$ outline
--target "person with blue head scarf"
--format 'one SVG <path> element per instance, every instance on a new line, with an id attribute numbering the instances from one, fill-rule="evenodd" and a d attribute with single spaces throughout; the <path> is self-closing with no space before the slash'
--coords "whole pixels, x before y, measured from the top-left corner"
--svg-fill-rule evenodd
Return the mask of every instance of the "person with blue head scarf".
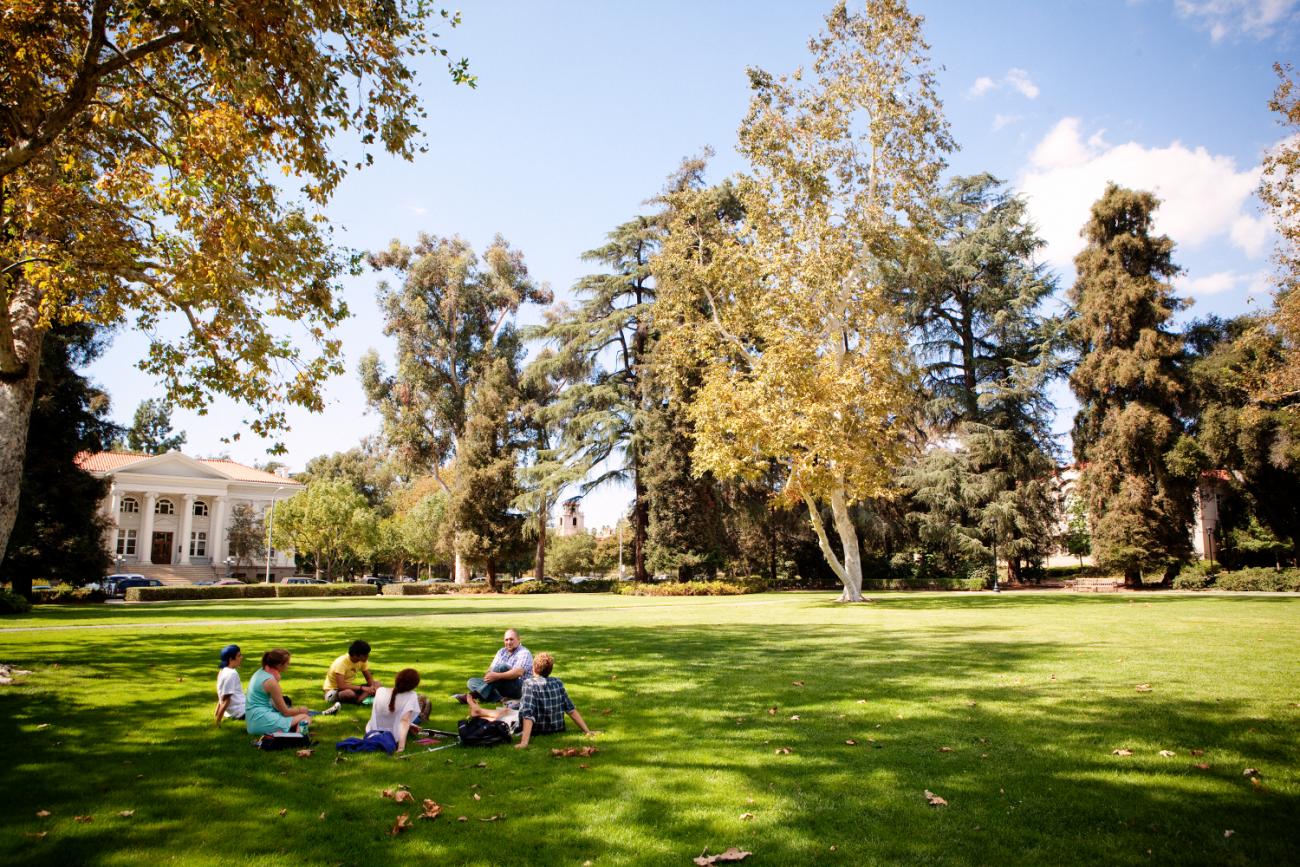
<path id="1" fill-rule="evenodd" d="M 238 645 L 231 644 L 223 648 L 220 654 L 220 669 L 217 680 L 217 694 L 218 700 L 215 715 L 215 725 L 219 726 L 224 719 L 243 720 L 245 715 L 245 697 L 238 671 L 244 657 Z"/>

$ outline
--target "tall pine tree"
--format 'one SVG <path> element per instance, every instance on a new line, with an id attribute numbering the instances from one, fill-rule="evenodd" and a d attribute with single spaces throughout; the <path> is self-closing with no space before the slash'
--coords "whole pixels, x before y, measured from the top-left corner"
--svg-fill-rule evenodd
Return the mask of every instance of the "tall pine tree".
<path id="1" fill-rule="evenodd" d="M 1182 405 L 1186 397 L 1186 372 L 1179 363 L 1183 341 L 1169 329 L 1172 316 L 1186 304 L 1174 294 L 1169 280 L 1179 272 L 1172 260 L 1173 242 L 1166 236 L 1152 236 L 1153 215 L 1159 203 L 1152 194 L 1111 185 L 1093 206 L 1083 233 L 1088 245 L 1075 259 L 1078 278 L 1069 295 L 1074 308 L 1070 331 L 1081 358 L 1069 381 L 1080 404 L 1074 427 L 1074 450 L 1083 468 L 1080 485 L 1091 515 L 1093 548 L 1101 565 L 1122 569 L 1129 585 L 1140 585 L 1144 573 L 1157 572 L 1168 578 L 1179 563 L 1189 557 L 1194 475 L 1171 468 L 1169 459 L 1183 434 Z"/>

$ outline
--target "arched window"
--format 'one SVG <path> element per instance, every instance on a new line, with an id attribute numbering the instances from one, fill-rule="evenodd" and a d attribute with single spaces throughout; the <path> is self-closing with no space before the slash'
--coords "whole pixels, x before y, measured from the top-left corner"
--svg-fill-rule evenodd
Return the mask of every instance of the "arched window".
<path id="1" fill-rule="evenodd" d="M 132 497 L 124 497 L 120 503 L 119 511 L 122 513 L 130 513 L 134 514 L 139 512 L 139 505 L 137 500 Z"/>
<path id="2" fill-rule="evenodd" d="M 209 515 L 209 509 L 207 503 L 201 500 L 196 500 L 193 505 L 193 515 L 201 517 Z"/>
<path id="3" fill-rule="evenodd" d="M 174 504 L 171 500 L 163 498 L 156 501 L 155 510 L 155 514 L 164 515 L 171 515 L 175 514 Z"/>

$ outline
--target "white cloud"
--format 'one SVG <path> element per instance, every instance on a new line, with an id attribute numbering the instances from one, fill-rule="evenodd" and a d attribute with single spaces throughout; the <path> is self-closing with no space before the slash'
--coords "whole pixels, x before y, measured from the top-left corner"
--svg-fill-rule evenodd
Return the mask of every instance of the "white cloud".
<path id="1" fill-rule="evenodd" d="M 1043 259 L 1055 266 L 1067 268 L 1084 245 L 1079 233 L 1088 217 L 1090 205 L 1102 195 L 1108 182 L 1154 192 L 1162 201 L 1155 218 L 1155 230 L 1168 235 L 1181 247 L 1194 247 L 1212 240 L 1227 240 L 1252 258 L 1263 254 L 1271 235 L 1266 219 L 1256 217 L 1254 193 L 1260 176 L 1259 166 L 1239 170 L 1231 157 L 1211 154 L 1202 147 L 1191 149 L 1176 141 L 1164 147 L 1149 147 L 1133 142 L 1111 146 L 1097 131 L 1085 140 L 1079 118 L 1063 118 L 1032 150 L 1030 167 L 1019 177 L 1018 188 L 1028 201 L 1030 213 L 1047 245 Z"/>
<path id="2" fill-rule="evenodd" d="M 407 205 L 406 208 L 409 212 L 416 216 L 425 216 L 428 212 L 427 207 L 412 205 Z"/>
<path id="3" fill-rule="evenodd" d="M 1027 71 L 1019 68 L 1010 68 L 1000 81 L 996 81 L 990 76 L 979 76 L 968 91 L 970 97 L 976 98 L 981 97 L 990 92 L 1007 88 L 1012 88 L 1028 99 L 1035 99 L 1040 93 L 1040 88 L 1032 81 Z"/>
<path id="4" fill-rule="evenodd" d="M 1007 84 L 1015 89 L 1028 99 L 1035 99 L 1040 93 L 1038 86 L 1031 80 L 1025 70 L 1017 68 L 1011 68 L 1008 72 L 1005 80 Z"/>
<path id="5" fill-rule="evenodd" d="M 1199 26 L 1209 31 L 1212 40 L 1217 43 L 1230 35 L 1240 34 L 1259 39 L 1267 38 L 1279 29 L 1291 24 L 1295 19 L 1294 9 L 1300 0 L 1175 0 L 1175 8 L 1180 16 L 1193 21 Z"/>
<path id="6" fill-rule="evenodd" d="M 1201 297 L 1223 293 L 1236 288 L 1244 283 L 1249 283 L 1253 281 L 1256 275 L 1252 274 L 1242 274 L 1232 271 L 1223 271 L 1199 277 L 1182 276 L 1174 281 L 1175 288 L 1184 296 Z"/>
<path id="7" fill-rule="evenodd" d="M 1019 115 L 1008 115 L 999 113 L 994 115 L 993 126 L 993 130 L 998 131 L 1009 125 L 1017 122 L 1023 118 Z"/>

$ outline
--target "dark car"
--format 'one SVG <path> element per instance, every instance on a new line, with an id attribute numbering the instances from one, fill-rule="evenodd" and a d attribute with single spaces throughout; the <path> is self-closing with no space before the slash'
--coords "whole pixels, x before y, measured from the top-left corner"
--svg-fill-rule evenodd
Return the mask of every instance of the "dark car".
<path id="1" fill-rule="evenodd" d="M 164 586 L 160 580 L 137 575 L 129 575 L 109 583 L 108 595 L 117 598 L 124 598 L 127 590 L 133 587 L 159 587 Z"/>

